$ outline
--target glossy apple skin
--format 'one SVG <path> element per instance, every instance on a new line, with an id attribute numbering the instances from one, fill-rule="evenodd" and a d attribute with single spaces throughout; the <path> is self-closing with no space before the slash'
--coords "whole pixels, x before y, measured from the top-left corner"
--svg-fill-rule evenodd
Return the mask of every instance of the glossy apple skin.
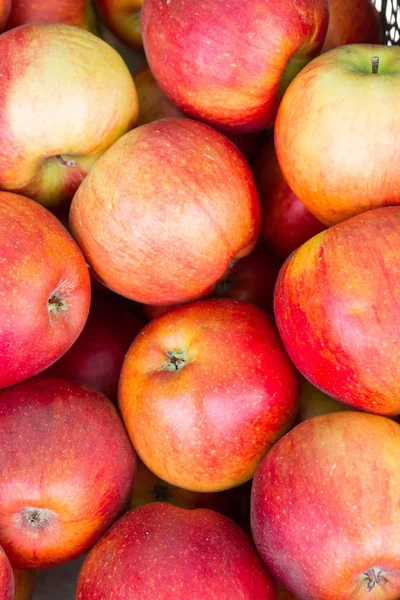
<path id="1" fill-rule="evenodd" d="M 148 304 L 175 304 L 208 295 L 233 260 L 249 254 L 254 247 L 258 236 L 261 218 L 258 196 L 252 174 L 243 156 L 231 142 L 208 126 L 185 118 L 177 119 L 165 119 L 141 126 L 124 136 L 96 163 L 74 197 L 70 213 L 71 229 L 89 263 L 100 280 L 112 290 L 133 300 Z"/>
<path id="2" fill-rule="evenodd" d="M 291 189 L 313 214 L 319 220 L 326 225 L 332 225 L 365 211 L 382 206 L 398 204 L 399 199 L 397 174 L 400 168 L 397 148 L 400 142 L 400 115 L 398 111 L 382 110 L 382 106 L 392 106 L 396 101 L 400 87 L 400 48 L 396 46 L 364 45 L 356 44 L 335 49 L 318 57 L 301 72 L 287 91 L 279 110 L 275 130 L 275 142 L 278 158 L 283 174 Z M 371 59 L 374 55 L 380 58 L 379 74 L 372 75 Z"/>
<path id="3" fill-rule="evenodd" d="M 96 22 L 91 0 L 34 0 L 12 0 L 11 11 L 6 26 L 7 30 L 29 23 L 43 21 L 63 23 L 80 27 L 95 32 L 97 31 Z"/>
<path id="4" fill-rule="evenodd" d="M 0 31 L 2 31 L 5 25 L 9 15 L 11 8 L 11 0 L 0 0 Z"/>
<path id="5" fill-rule="evenodd" d="M 13 569 L 14 576 L 15 590 L 13 600 L 32 600 L 35 588 L 36 580 L 36 571 L 30 570 L 23 570 Z"/>
<path id="6" fill-rule="evenodd" d="M 188 510 L 165 503 L 153 503 L 129 512 L 117 522 L 93 548 L 84 562 L 77 584 L 76 600 L 92 600 L 96 598 L 112 598 L 116 600 L 136 600 L 140 598 L 156 598 L 160 600 L 202 600 L 206 598 L 218 600 L 276 600 L 273 584 L 245 533 L 228 518 L 214 511 L 205 509 Z"/>
<path id="7" fill-rule="evenodd" d="M 284 178 L 276 156 L 273 137 L 269 135 L 257 157 L 253 169 L 259 195 L 262 213 L 262 223 L 260 235 L 260 240 L 273 252 L 282 259 L 286 259 L 291 253 L 309 239 L 326 228 L 323 224 L 318 221 L 290 189 Z"/>
<path id="8" fill-rule="evenodd" d="M 0 189 L 22 193 L 48 206 L 55 206 L 69 201 L 92 165 L 109 146 L 134 125 L 138 110 L 136 91 L 129 70 L 118 53 L 101 39 L 81 28 L 59 23 L 33 23 L 5 32 L 0 38 L 0 102 L 3 107 L 0 128 Z"/>
<path id="9" fill-rule="evenodd" d="M 400 414 L 400 331 L 397 325 L 397 298 L 400 291 L 400 273 L 397 266 L 397 255 L 400 250 L 400 207 L 387 207 L 367 212 L 331 228 L 308 241 L 287 260 L 280 273 L 275 290 L 275 318 L 284 344 L 297 369 L 313 384 L 330 396 L 358 409 L 385 415 Z"/>
<path id="10" fill-rule="evenodd" d="M 280 99 L 286 86 L 299 70 L 321 50 L 328 24 L 328 8 L 325 0 L 283 0 L 268 2 L 232 0 L 228 3 L 221 4 L 211 0 L 205 0 L 199 4 L 198 0 L 144 0 L 141 16 L 142 33 L 147 60 L 152 71 L 163 90 L 187 115 L 228 131 L 240 133 L 263 130 L 273 124 Z"/>
<path id="11" fill-rule="evenodd" d="M 143 4 L 143 0 L 96 0 L 96 6 L 100 14 L 103 21 L 112 32 L 127 45 L 140 50 L 144 47 L 141 33 L 140 18 L 141 8 Z"/>
<path id="12" fill-rule="evenodd" d="M 154 320 L 141 331 L 128 352 L 122 369 L 119 390 L 119 405 L 123 419 L 134 446 L 144 463 L 159 477 L 176 486 L 199 492 L 215 492 L 237 486 L 251 479 L 259 462 L 275 441 L 288 430 L 292 423 L 297 406 L 298 382 L 296 372 L 286 355 L 271 319 L 256 306 L 231 300 L 213 299 L 201 301 L 178 308 Z M 183 361 L 176 370 L 173 363 L 179 356 Z M 172 362 L 167 354 L 172 352 Z"/>
<path id="13" fill-rule="evenodd" d="M 400 595 L 400 543 L 398 533 L 400 522 L 398 465 L 400 458 L 400 426 L 389 419 L 361 412 L 349 411 L 320 416 L 298 425 L 275 445 L 260 465 L 253 481 L 251 514 L 253 538 L 260 553 L 274 577 L 300 598 L 312 600 L 361 600 L 373 598 L 393 600 Z M 370 473 L 378 473 L 386 485 L 371 488 Z"/>
<path id="14" fill-rule="evenodd" d="M 14 600 L 14 580 L 13 571 L 10 562 L 5 553 L 3 549 L 0 546 L 0 600 Z"/>
<path id="15" fill-rule="evenodd" d="M 15 568 L 37 569 L 65 562 L 85 552 L 120 515 L 127 505 L 135 471 L 135 454 L 114 406 L 103 396 L 76 382 L 59 379 L 36 378 L 0 392 L 0 420 L 2 433 L 0 451 L 3 476 L 0 486 L 0 541 Z"/>
<path id="16" fill-rule="evenodd" d="M 10 386 L 35 375 L 44 370 L 65 353 L 81 333 L 87 318 L 90 302 L 90 279 L 84 258 L 72 238 L 54 216 L 37 203 L 18 195 L 0 192 L 0 258 L 2 266 L 2 275 L 0 297 L 0 387 Z"/>
<path id="17" fill-rule="evenodd" d="M 328 29 L 323 46 L 322 53 L 337 47 L 349 44 L 358 43 L 364 43 L 379 44 L 383 41 L 381 21 L 380 15 L 371 0 L 328 0 L 329 8 L 329 22 Z"/>

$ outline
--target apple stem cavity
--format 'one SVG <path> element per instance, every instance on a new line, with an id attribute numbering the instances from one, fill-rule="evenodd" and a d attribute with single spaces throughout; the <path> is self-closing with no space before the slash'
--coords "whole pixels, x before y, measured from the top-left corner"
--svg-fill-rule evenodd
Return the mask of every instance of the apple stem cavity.
<path id="1" fill-rule="evenodd" d="M 185 357 L 185 353 L 181 351 L 167 351 L 166 354 L 169 360 L 161 366 L 162 370 L 173 372 L 180 371 L 186 363 Z"/>
<path id="2" fill-rule="evenodd" d="M 31 528 L 36 529 L 43 529 L 52 521 L 54 517 L 54 513 L 47 509 L 29 507 L 25 509 L 24 513 L 24 517 L 25 521 Z"/>
<path id="3" fill-rule="evenodd" d="M 379 60 L 380 60 L 378 56 L 374 56 L 376 57 L 372 57 L 372 74 L 378 74 L 379 68 Z"/>
<path id="4" fill-rule="evenodd" d="M 56 159 L 63 165 L 70 168 L 75 168 L 77 163 L 76 162 L 75 160 L 71 159 L 66 160 L 60 155 L 56 155 Z"/>
<path id="5" fill-rule="evenodd" d="M 372 568 L 367 571 L 364 575 L 364 582 L 366 582 L 368 591 L 372 591 L 376 585 L 383 586 L 389 581 L 384 575 L 382 571 L 376 568 Z"/>
<path id="6" fill-rule="evenodd" d="M 68 308 L 63 299 L 55 294 L 54 294 L 49 298 L 48 303 L 48 310 L 50 314 L 56 315 L 63 312 L 67 312 Z"/>

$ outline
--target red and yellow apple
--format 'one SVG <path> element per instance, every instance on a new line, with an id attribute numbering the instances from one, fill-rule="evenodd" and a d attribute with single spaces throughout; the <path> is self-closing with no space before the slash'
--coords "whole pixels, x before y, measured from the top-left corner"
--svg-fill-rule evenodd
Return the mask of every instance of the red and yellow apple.
<path id="1" fill-rule="evenodd" d="M 76 382 L 54 379 L 36 378 L 0 392 L 0 459 L 2 467 L 2 479 L 0 483 L 0 542 L 14 567 L 20 569 L 36 569 L 61 563 L 78 556 L 88 550 L 103 533 L 120 515 L 127 506 L 135 470 L 135 454 L 115 408 L 108 399 Z"/>
<path id="2" fill-rule="evenodd" d="M 277 118 L 275 130 L 275 142 L 278 158 L 284 177 L 295 195 L 301 200 L 317 219 L 326 225 L 333 225 L 362 212 L 378 207 L 400 203 L 398 174 L 400 170 L 400 156 L 397 150 L 400 143 L 400 113 L 389 108 L 396 105 L 400 84 L 400 47 L 390 46 L 353 44 L 334 49 L 313 60 L 294 80 L 284 96 Z"/>
<path id="3" fill-rule="evenodd" d="M 36 571 L 32 570 L 23 570 L 13 569 L 14 576 L 14 580 L 15 588 L 13 600 L 32 600 L 35 588 L 36 580 Z"/>
<path id="4" fill-rule="evenodd" d="M 11 29 L 28 23 L 45 21 L 50 22 L 57 22 L 64 23 L 84 28 L 94 32 L 97 32 L 97 24 L 91 0 L 12 0 L 11 11 L 6 24 L 6 29 Z"/>
<path id="5" fill-rule="evenodd" d="M 10 562 L 5 553 L 3 549 L 0 546 L 0 600 L 14 600 L 14 588 L 15 590 L 13 571 Z"/>
<path id="6" fill-rule="evenodd" d="M 173 485 L 197 492 L 215 492 L 235 487 L 251 479 L 259 462 L 277 439 L 287 431 L 293 422 L 297 406 L 298 384 L 297 374 L 287 357 L 272 321 L 261 309 L 252 305 L 229 300 L 210 299 L 177 308 L 153 321 L 142 330 L 129 349 L 122 369 L 119 390 L 119 406 L 124 422 L 134 446 L 143 461 L 153 473 Z"/>
<path id="7" fill-rule="evenodd" d="M 356 43 L 366 43 L 379 44 L 382 40 L 382 31 L 380 15 L 371 0 L 328 0 L 329 8 L 329 24 L 322 51 L 324 52 L 340 46 Z"/>
<path id="8" fill-rule="evenodd" d="M 122 137 L 96 163 L 74 197 L 70 213 L 71 229 L 89 263 L 100 280 L 112 290 L 133 300 L 147 304 L 172 304 L 189 301 L 209 294 L 228 269 L 232 261 L 249 254 L 255 246 L 259 231 L 261 218 L 259 201 L 253 177 L 245 160 L 233 143 L 207 125 L 183 118 L 170 118 L 143 125 Z"/>
<path id="9" fill-rule="evenodd" d="M 150 68 L 167 96 L 188 115 L 227 131 L 243 133 L 265 129 L 273 124 L 281 97 L 289 83 L 306 64 L 321 51 L 328 24 L 328 6 L 326 0 L 278 0 L 271 2 L 232 0 L 228 3 L 219 3 L 214 0 L 173 0 L 144 0 L 141 16 L 141 25 L 145 51 Z"/>
<path id="10" fill-rule="evenodd" d="M 33 23 L 14 29 L 0 35 L 0 103 L 2 107 L 0 126 L 0 189 L 21 193 L 45 205 L 54 206 L 70 200 L 91 167 L 105 150 L 133 125 L 137 117 L 138 107 L 135 87 L 128 68 L 117 52 L 102 40 L 84 29 L 59 23 Z"/>
<path id="11" fill-rule="evenodd" d="M 310 600 L 342 600 L 397 599 L 400 593 L 400 541 L 398 533 L 400 525 L 400 480 L 398 476 L 398 467 L 400 460 L 400 425 L 384 417 L 353 411 L 322 415 L 298 425 L 274 446 L 259 466 L 253 481 L 251 515 L 253 538 L 260 554 L 273 576 L 298 597 Z M 371 477 L 378 474 L 383 485 L 371 485 Z"/>
<path id="12" fill-rule="evenodd" d="M 90 281 L 87 267 L 81 253 L 72 238 L 58 220 L 39 204 L 19 195 L 4 192 L 0 192 L 0 250 L 1 276 L 0 303 L 0 387 L 9 386 L 34 376 L 48 367 L 65 353 L 81 333 L 87 318 L 90 302 Z"/>
<path id="13" fill-rule="evenodd" d="M 0 32 L 2 31 L 5 26 L 6 23 L 11 9 L 11 0 L 0 0 Z"/>
<path id="14" fill-rule="evenodd" d="M 296 419 L 296 424 L 321 415 L 349 410 L 352 408 L 330 397 L 314 386 L 302 376 L 300 379 L 300 388 L 298 408 Z"/>
<path id="15" fill-rule="evenodd" d="M 126 44 L 137 49 L 142 49 L 143 45 L 140 22 L 140 14 L 143 3 L 143 0 L 95 0 L 98 11 L 102 19 L 111 32 Z"/>
<path id="16" fill-rule="evenodd" d="M 215 511 L 204 509 L 188 510 L 165 503 L 153 503 L 131 511 L 119 520 L 91 550 L 82 567 L 77 584 L 75 600 L 92 600 L 96 598 L 119 600 L 135 600 L 139 598 L 155 598 L 159 600 L 202 600 L 206 599 L 223 600 L 276 600 L 274 585 L 246 534 L 231 520 Z"/>

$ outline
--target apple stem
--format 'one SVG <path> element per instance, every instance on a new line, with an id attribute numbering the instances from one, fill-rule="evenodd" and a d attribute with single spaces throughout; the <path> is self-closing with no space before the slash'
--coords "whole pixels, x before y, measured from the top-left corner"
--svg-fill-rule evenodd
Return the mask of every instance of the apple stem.
<path id="1" fill-rule="evenodd" d="M 72 159 L 67 160 L 63 159 L 61 155 L 56 155 L 56 159 L 63 165 L 70 168 L 75 168 L 76 166 L 76 161 Z"/>
<path id="2" fill-rule="evenodd" d="M 374 56 L 376 57 L 372 57 L 372 74 L 378 74 L 379 68 L 379 60 L 380 60 L 378 56 Z"/>
<path id="3" fill-rule="evenodd" d="M 185 353 L 179 352 L 167 351 L 166 354 L 169 360 L 164 364 L 163 364 L 161 368 L 168 371 L 179 371 L 186 363 L 183 357 Z"/>

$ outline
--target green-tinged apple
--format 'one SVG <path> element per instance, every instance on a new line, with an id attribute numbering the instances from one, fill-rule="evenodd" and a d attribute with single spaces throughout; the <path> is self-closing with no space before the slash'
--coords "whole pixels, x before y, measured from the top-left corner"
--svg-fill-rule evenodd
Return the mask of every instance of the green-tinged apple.
<path id="1" fill-rule="evenodd" d="M 95 0 L 95 4 L 102 19 L 111 32 L 126 44 L 137 49 L 142 49 L 143 45 L 140 21 L 140 16 L 143 0 Z"/>
<path id="2" fill-rule="evenodd" d="M 348 411 L 319 416 L 298 425 L 274 446 L 259 466 L 253 482 L 251 505 L 251 524 L 254 541 L 260 554 L 272 575 L 299 598 L 310 600 L 396 600 L 400 594 L 400 541 L 398 533 L 400 526 L 400 480 L 398 476 L 398 467 L 400 459 L 400 425 L 387 418 L 355 411 Z M 371 485 L 371 474 L 378 474 L 383 485 Z"/>
<path id="3" fill-rule="evenodd" d="M 32 600 L 35 588 L 36 582 L 36 571 L 32 570 L 25 570 L 13 569 L 14 576 L 14 580 L 15 588 L 13 600 Z"/>
<path id="4" fill-rule="evenodd" d="M 104 41 L 84 29 L 60 23 L 34 23 L 15 28 L 0 36 L 0 104 L 2 108 L 0 126 L 0 189 L 22 193 L 43 204 L 53 206 L 69 201 L 90 168 L 109 146 L 133 126 L 137 117 L 138 107 L 136 91 L 130 72 L 119 54 Z"/>
<path id="5" fill-rule="evenodd" d="M 314 386 L 308 381 L 302 377 L 300 379 L 300 389 L 298 409 L 296 418 L 296 422 L 299 423 L 314 417 L 335 412 L 350 410 L 353 410 L 349 406 L 338 401 L 330 397 Z"/>
<path id="6" fill-rule="evenodd" d="M 385 415 L 396 415 L 400 413 L 400 327 L 398 323 L 398 297 L 400 293 L 400 272 L 397 258 L 400 252 L 400 207 L 386 207 L 365 212 L 319 234 L 307 242 L 289 257 L 281 270 L 275 289 L 275 318 L 284 344 L 297 369 L 313 384 L 330 396 L 358 409 Z"/>
<path id="7" fill-rule="evenodd" d="M 91 0 L 12 0 L 11 11 L 6 24 L 6 29 L 11 29 L 28 23 L 44 21 L 64 23 L 84 28 L 97 33 L 97 24 Z"/>
<path id="8" fill-rule="evenodd" d="M 322 51 L 324 52 L 340 46 L 356 43 L 366 43 L 379 44 L 382 40 L 382 28 L 380 15 L 371 0 L 328 0 L 329 8 L 329 24 Z"/>
<path id="9" fill-rule="evenodd" d="M 218 280 L 222 278 L 232 262 L 250 253 L 254 247 L 259 233 L 261 219 L 260 206 L 255 184 L 249 166 L 234 144 L 207 125 L 184 118 L 170 118 L 143 125 L 122 137 L 97 162 L 74 196 L 70 213 L 71 229 L 89 263 L 100 280 L 112 290 L 133 300 L 147 304 L 171 304 L 189 301 L 209 294 Z"/>
<path id="10" fill-rule="evenodd" d="M 0 600 L 14 600 L 14 590 L 15 588 L 13 572 L 10 562 L 5 553 L 3 549 L 0 546 Z"/>
<path id="11" fill-rule="evenodd" d="M 0 32 L 2 31 L 5 26 L 6 23 L 11 9 L 11 0 L 0 0 Z"/>
<path id="12" fill-rule="evenodd" d="M 235 487 L 251 479 L 259 462 L 275 441 L 289 429 L 293 422 L 297 406 L 298 386 L 297 375 L 284 350 L 271 318 L 259 308 L 249 304 L 223 299 L 212 299 L 198 302 L 174 309 L 149 323 L 137 337 L 128 352 L 122 369 L 119 390 L 119 405 L 123 419 L 134 446 L 143 461 L 154 474 L 174 485 L 196 492 L 215 492 Z"/>
<path id="13" fill-rule="evenodd" d="M 395 106 L 400 88 L 400 48 L 396 46 L 354 44 L 334 49 L 313 60 L 294 80 L 287 91 L 279 110 L 275 130 L 275 143 L 279 162 L 286 180 L 293 192 L 324 225 L 333 225 L 365 211 L 382 206 L 400 204 L 398 173 L 400 169 L 400 156 L 397 150 L 400 143 L 400 112 L 388 108 Z"/>
<path id="14" fill-rule="evenodd" d="M 246 534 L 231 520 L 215 511 L 206 509 L 188 510 L 165 503 L 153 503 L 131 511 L 119 520 L 91 550 L 82 567 L 77 584 L 76 600 L 92 600 L 96 598 L 119 600 L 140 600 L 145 598 L 161 600 L 276 600 L 274 585 Z"/>
<path id="15" fill-rule="evenodd" d="M 37 569 L 65 562 L 86 552 L 127 507 L 135 470 L 135 454 L 115 408 L 107 398 L 78 383 L 54 378 L 36 378 L 0 392 L 0 423 L 2 434 L 0 440 L 0 458 L 2 469 L 0 480 L 0 542 L 15 568 Z"/>
<path id="16" fill-rule="evenodd" d="M 232 0 L 228 3 L 203 0 L 144 0 L 141 16 L 141 25 L 145 51 L 149 65 L 158 82 L 168 97 L 188 115 L 227 131 L 242 132 L 260 131 L 272 125 L 282 96 L 289 83 L 306 64 L 321 51 L 328 25 L 328 3 L 324 0 L 279 0 L 271 2 Z"/>
<path id="17" fill-rule="evenodd" d="M 276 156 L 273 136 L 269 136 L 258 155 L 253 167 L 253 171 L 258 189 L 262 213 L 262 223 L 260 235 L 260 240 L 278 256 L 285 259 L 296 249 L 309 239 L 326 228 L 310 212 L 305 206 L 294 194 L 289 187 L 284 178 Z"/>
<path id="18" fill-rule="evenodd" d="M 58 220 L 41 205 L 22 196 L 0 191 L 0 252 L 1 274 L 0 303 L 0 387 L 9 386 L 38 374 L 62 356 L 79 336 L 86 322 L 90 303 L 90 278 L 84 258 L 72 238 Z"/>

